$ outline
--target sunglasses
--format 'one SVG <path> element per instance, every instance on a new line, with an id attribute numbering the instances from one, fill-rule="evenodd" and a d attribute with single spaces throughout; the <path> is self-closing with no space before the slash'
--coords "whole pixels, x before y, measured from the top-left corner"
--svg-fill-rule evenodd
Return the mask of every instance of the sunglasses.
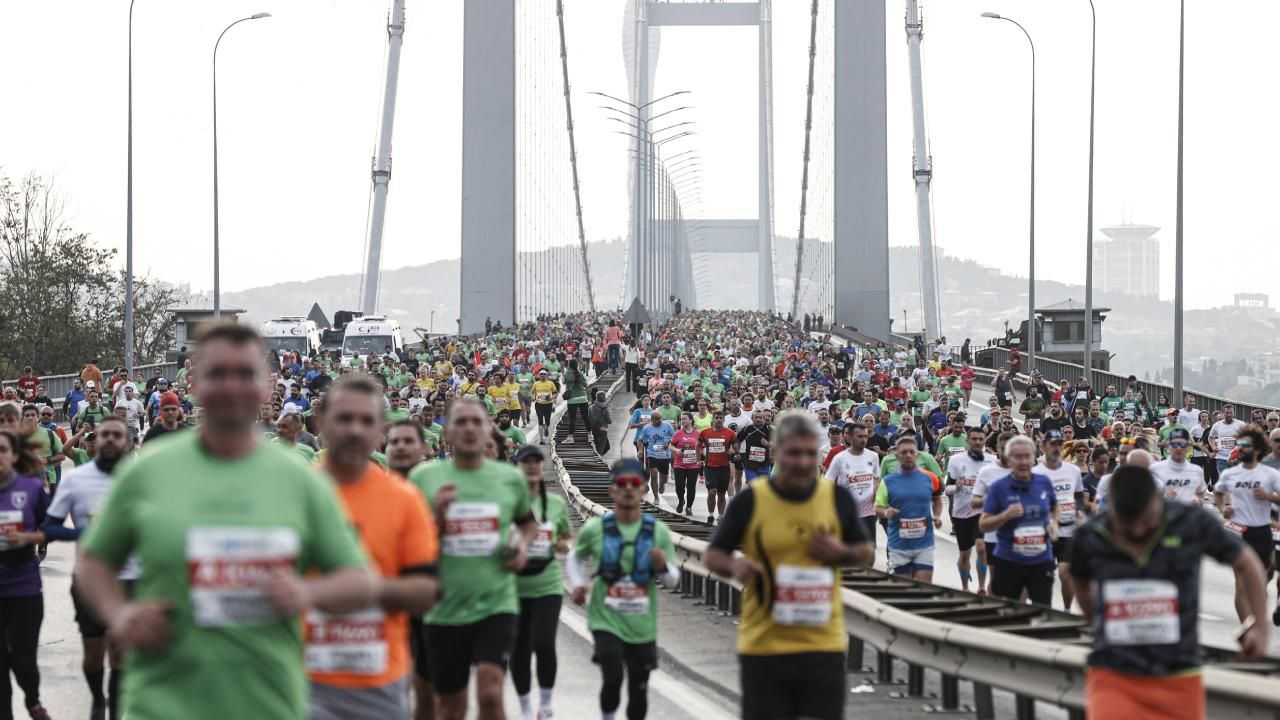
<path id="1" fill-rule="evenodd" d="M 1183 448 L 1188 447 L 1189 443 L 1184 440 L 1176 440 L 1170 442 L 1169 446 L 1173 448 Z"/>
<path id="2" fill-rule="evenodd" d="M 1245 448 L 1251 448 L 1252 444 L 1251 440 L 1245 439 L 1240 439 L 1235 443 L 1236 447 Z"/>
<path id="3" fill-rule="evenodd" d="M 614 478 L 614 484 L 623 488 L 629 487 L 636 488 L 643 488 L 646 482 L 644 478 L 637 476 L 623 476 Z"/>

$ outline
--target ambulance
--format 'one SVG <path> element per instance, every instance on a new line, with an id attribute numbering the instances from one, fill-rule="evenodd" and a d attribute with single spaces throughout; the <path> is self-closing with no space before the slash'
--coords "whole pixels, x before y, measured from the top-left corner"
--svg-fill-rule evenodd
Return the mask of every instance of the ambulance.
<path id="1" fill-rule="evenodd" d="M 352 319 L 345 328 L 342 350 L 342 360 L 344 365 L 348 364 L 351 358 L 358 356 L 365 359 L 370 353 L 383 354 L 388 346 L 397 353 L 403 349 L 404 345 L 400 326 L 398 322 L 381 315 L 367 315 L 362 317 Z"/>
<path id="2" fill-rule="evenodd" d="M 288 352 L 296 351 L 304 359 L 318 353 L 320 348 L 320 333 L 315 322 L 301 316 L 285 316 L 263 322 L 260 333 L 267 348 L 282 356 Z"/>

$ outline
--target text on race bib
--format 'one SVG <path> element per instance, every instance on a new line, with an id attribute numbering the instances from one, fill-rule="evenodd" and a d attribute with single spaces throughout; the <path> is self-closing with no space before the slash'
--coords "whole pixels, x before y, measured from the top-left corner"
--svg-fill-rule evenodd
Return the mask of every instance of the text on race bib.
<path id="1" fill-rule="evenodd" d="M 449 506 L 445 519 L 445 529 L 443 537 L 443 554 L 459 557 L 478 557 L 491 555 L 498 550 L 500 542 L 499 520 L 500 516 L 498 502 L 455 502 Z"/>
<path id="2" fill-rule="evenodd" d="M 920 518 L 903 518 L 898 521 L 898 534 L 901 539 L 919 539 L 925 537 L 928 522 L 927 518 L 922 517 Z"/>
<path id="3" fill-rule="evenodd" d="M 22 532 L 24 518 L 21 510 L 9 510 L 7 511 L 0 511 L 0 550 L 7 550 L 12 549 L 10 543 L 2 537 L 4 534 Z"/>
<path id="4" fill-rule="evenodd" d="M 753 462 L 762 462 L 766 460 L 767 456 L 767 448 L 756 446 L 749 448 L 748 455 L 748 459 Z"/>
<path id="5" fill-rule="evenodd" d="M 544 522 L 539 525 L 537 535 L 530 544 L 528 552 L 528 557 L 532 558 L 543 559 L 550 558 L 553 553 L 553 538 L 554 530 L 551 522 Z"/>
<path id="6" fill-rule="evenodd" d="M 697 453 L 696 449 L 683 449 L 681 452 L 681 458 L 683 463 L 688 464 L 692 464 L 697 462 Z"/>
<path id="7" fill-rule="evenodd" d="M 1039 525 L 1025 525 L 1014 528 L 1013 547 L 1014 553 L 1027 557 L 1035 557 L 1044 553 L 1047 546 L 1047 534 L 1045 528 Z"/>
<path id="8" fill-rule="evenodd" d="M 308 671 L 324 673 L 346 673 L 366 675 L 379 675 L 387 668 L 388 647 L 385 631 L 385 613 L 379 608 L 370 608 L 359 612 L 343 615 L 329 615 L 313 609 L 308 613 L 305 661 Z"/>
<path id="9" fill-rule="evenodd" d="M 773 619 L 776 624 L 788 626 L 821 627 L 828 623 L 832 614 L 835 576 L 833 568 L 796 566 L 783 564 L 778 566 L 774 579 L 774 594 Z"/>
<path id="10" fill-rule="evenodd" d="M 1173 582 L 1165 580 L 1141 579 L 1109 580 L 1103 582 L 1104 614 L 1104 625 L 1107 642 L 1116 645 L 1141 645 L 1172 644 L 1180 642 L 1179 599 L 1177 589 Z"/>
<path id="11" fill-rule="evenodd" d="M 707 449 L 709 453 L 718 454 L 724 454 L 726 451 L 726 442 L 724 438 L 710 438 L 707 442 Z"/>
<path id="12" fill-rule="evenodd" d="M 607 587 L 604 603 L 605 607 L 621 615 L 639 615 L 648 613 L 650 606 L 649 590 L 647 586 L 638 586 L 627 577 Z"/>
<path id="13" fill-rule="evenodd" d="M 301 545 L 296 531 L 290 528 L 252 528 L 195 526 L 187 530 L 186 549 L 189 589 L 195 622 L 202 627 L 222 627 L 273 622 L 278 617 L 264 589 L 270 576 L 277 569 L 293 569 Z"/>
<path id="14" fill-rule="evenodd" d="M 1063 501 L 1058 504 L 1059 523 L 1065 525 L 1074 524 L 1076 517 L 1076 504 L 1073 499 L 1072 501 Z"/>

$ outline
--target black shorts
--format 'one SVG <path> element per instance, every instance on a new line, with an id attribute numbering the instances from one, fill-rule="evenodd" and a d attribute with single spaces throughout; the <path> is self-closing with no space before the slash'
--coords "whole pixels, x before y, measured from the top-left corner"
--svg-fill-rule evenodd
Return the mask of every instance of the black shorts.
<path id="1" fill-rule="evenodd" d="M 965 551 L 974 547 L 977 539 L 981 538 L 982 534 L 979 530 L 978 525 L 980 515 L 974 515 L 969 517 L 961 518 L 952 517 L 952 527 L 954 531 L 959 551 Z"/>
<path id="2" fill-rule="evenodd" d="M 1053 562 L 1030 564 L 1017 563 L 994 555 L 991 567 L 992 576 L 991 589 L 992 595 L 1017 600 L 1025 589 L 1031 602 L 1047 606 L 1051 604 L 1055 574 L 1055 566 Z"/>
<path id="3" fill-rule="evenodd" d="M 408 631 L 415 676 L 429 683 L 431 679 L 428 651 L 427 630 L 421 616 L 410 614 Z"/>
<path id="4" fill-rule="evenodd" d="M 876 530 L 877 524 L 877 517 L 874 515 L 860 517 L 866 539 L 873 547 L 877 544 L 877 534 Z"/>
<path id="5" fill-rule="evenodd" d="M 648 457 L 646 463 L 647 469 L 655 470 L 660 474 L 668 474 L 671 466 L 671 460 Z"/>
<path id="6" fill-rule="evenodd" d="M 730 470 L 728 466 L 720 467 L 713 467 L 707 466 L 704 471 L 705 483 L 708 491 L 727 492 L 730 482 Z"/>
<path id="7" fill-rule="evenodd" d="M 656 643 L 631 644 L 625 642 L 612 633 L 601 631 L 593 631 L 594 647 L 592 662 L 599 664 L 620 658 L 628 672 L 650 672 L 658 668 L 658 657 Z"/>
<path id="8" fill-rule="evenodd" d="M 1057 563 L 1070 563 L 1072 548 L 1072 537 L 1060 537 L 1052 543 L 1052 547 L 1054 558 Z"/>
<path id="9" fill-rule="evenodd" d="M 1252 549 L 1259 559 L 1265 569 L 1273 569 L 1274 545 L 1270 525 L 1253 527 L 1246 527 L 1242 535 L 1243 542 Z"/>
<path id="10" fill-rule="evenodd" d="M 101 622 L 96 615 L 81 598 L 73 581 L 70 587 L 70 592 L 73 603 L 75 618 L 81 638 L 101 638 L 105 636 L 107 631 L 105 623 Z"/>
<path id="11" fill-rule="evenodd" d="M 435 692 L 440 695 L 451 695 L 467 688 L 472 665 L 480 663 L 497 664 L 505 670 L 513 647 L 516 634 L 517 618 L 516 614 L 497 614 L 468 625 L 427 624 L 428 652 L 430 663 L 430 676 L 433 682 Z"/>
<path id="12" fill-rule="evenodd" d="M 742 696 L 742 717 L 746 720 L 775 720 L 779 718 L 802 717 L 818 720 L 841 720 L 846 689 L 845 653 L 841 652 L 813 652 L 778 655 L 739 655 Z"/>

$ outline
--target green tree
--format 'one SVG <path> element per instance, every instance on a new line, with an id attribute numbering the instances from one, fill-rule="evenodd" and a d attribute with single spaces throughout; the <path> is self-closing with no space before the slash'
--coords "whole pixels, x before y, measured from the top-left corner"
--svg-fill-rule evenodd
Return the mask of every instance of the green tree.
<path id="1" fill-rule="evenodd" d="M 74 231 L 64 220 L 65 201 L 48 183 L 33 173 L 17 183 L 0 174 L 0 338 L 0 376 L 8 377 L 27 364 L 44 375 L 78 371 L 84 363 L 95 358 L 106 366 L 123 362 L 124 334 L 123 330 L 124 278 L 116 266 L 116 251 L 98 246 L 87 233 Z M 173 322 L 164 308 L 186 301 L 187 290 L 144 277 L 135 279 L 135 359 L 139 364 L 160 360 L 168 346 Z"/>

